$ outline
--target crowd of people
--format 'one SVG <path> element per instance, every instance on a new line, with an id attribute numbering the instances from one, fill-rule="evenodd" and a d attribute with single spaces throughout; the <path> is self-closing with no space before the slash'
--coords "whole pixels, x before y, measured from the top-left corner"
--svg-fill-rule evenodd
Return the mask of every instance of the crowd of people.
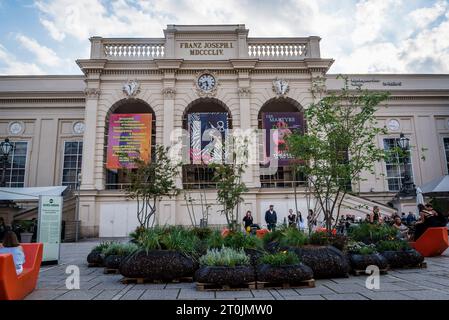
<path id="1" fill-rule="evenodd" d="M 430 203 L 424 205 L 422 204 L 418 205 L 419 214 L 418 218 L 411 210 L 408 214 L 402 212 L 400 216 L 398 213 L 391 215 L 382 214 L 378 206 L 374 206 L 372 212 L 366 215 L 364 222 L 374 224 L 387 224 L 397 229 L 399 238 L 406 240 L 417 240 L 425 231 L 428 227 L 435 227 L 446 226 L 448 222 L 448 218 L 434 209 Z M 299 210 L 296 215 L 292 209 L 289 209 L 289 213 L 284 224 L 290 227 L 295 227 L 300 230 L 315 229 L 321 226 L 316 217 L 312 209 L 309 209 L 305 220 Z M 353 215 L 341 215 L 336 224 L 336 232 L 339 234 L 346 234 L 352 224 L 363 222 L 361 218 L 357 218 Z M 264 216 L 266 225 L 268 230 L 274 231 L 278 222 L 277 212 L 274 209 L 274 205 L 270 205 Z M 243 225 L 248 234 L 253 230 L 261 229 L 259 225 L 255 224 L 251 211 L 247 211 L 243 219 Z"/>

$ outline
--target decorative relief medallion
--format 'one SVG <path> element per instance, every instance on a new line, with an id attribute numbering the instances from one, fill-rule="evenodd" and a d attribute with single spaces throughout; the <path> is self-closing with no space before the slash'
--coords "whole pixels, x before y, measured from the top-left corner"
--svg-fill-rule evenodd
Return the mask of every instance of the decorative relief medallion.
<path id="1" fill-rule="evenodd" d="M 398 131 L 400 129 L 400 125 L 399 121 L 395 119 L 392 119 L 388 121 L 387 126 L 389 130 L 394 131 Z"/>
<path id="2" fill-rule="evenodd" d="M 278 98 L 281 97 L 285 97 L 289 90 L 289 83 L 287 80 L 275 78 L 277 79 L 273 80 L 273 90 Z"/>
<path id="3" fill-rule="evenodd" d="M 14 121 L 10 123 L 9 122 L 8 130 L 11 135 L 19 135 L 23 133 L 24 131 L 24 123 L 20 121 Z"/>
<path id="4" fill-rule="evenodd" d="M 86 88 L 84 91 L 86 97 L 91 98 L 98 98 L 101 92 L 99 89 L 95 88 Z"/>
<path id="5" fill-rule="evenodd" d="M 242 87 L 238 88 L 238 91 L 239 97 L 246 98 L 250 96 L 251 92 L 250 87 Z"/>
<path id="6" fill-rule="evenodd" d="M 85 125 L 83 121 L 77 121 L 73 123 L 72 129 L 74 134 L 83 134 L 85 130 Z"/>
<path id="7" fill-rule="evenodd" d="M 140 83 L 134 80 L 128 80 L 127 82 L 123 84 L 122 89 L 123 91 L 127 97 L 128 98 L 134 98 L 140 91 Z"/>
<path id="8" fill-rule="evenodd" d="M 167 88 L 163 88 L 161 91 L 162 94 L 165 98 L 172 99 L 174 98 L 176 91 L 174 88 L 169 87 Z"/>
<path id="9" fill-rule="evenodd" d="M 217 92 L 217 88 L 219 84 L 216 76 L 213 72 L 206 70 L 205 71 L 198 73 L 197 76 L 194 81 L 194 85 L 197 93 L 200 97 L 208 97 L 215 96 Z"/>

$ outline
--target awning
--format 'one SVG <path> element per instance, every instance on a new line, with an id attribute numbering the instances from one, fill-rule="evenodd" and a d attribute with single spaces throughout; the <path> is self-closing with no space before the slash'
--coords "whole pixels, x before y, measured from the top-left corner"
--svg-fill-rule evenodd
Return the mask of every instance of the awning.
<path id="1" fill-rule="evenodd" d="M 60 196 L 65 190 L 68 186 L 51 186 L 49 187 L 40 187 L 18 188 L 0 188 L 0 200 L 20 201 L 35 200 L 39 200 L 39 195 L 56 196 Z"/>
<path id="2" fill-rule="evenodd" d="M 445 175 L 445 176 L 440 177 L 429 182 L 420 187 L 422 188 L 421 189 L 423 194 L 427 194 L 432 193 L 432 194 L 439 193 L 449 193 L 449 175 Z"/>

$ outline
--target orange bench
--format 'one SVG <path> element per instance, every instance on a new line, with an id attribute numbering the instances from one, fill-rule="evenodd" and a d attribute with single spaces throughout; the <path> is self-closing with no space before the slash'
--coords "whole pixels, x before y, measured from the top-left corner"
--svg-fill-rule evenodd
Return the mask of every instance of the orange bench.
<path id="1" fill-rule="evenodd" d="M 411 246 L 425 257 L 429 257 L 441 255 L 449 246 L 448 237 L 448 227 L 435 227 L 433 228 L 429 228 L 414 242 L 410 242 Z"/>
<path id="2" fill-rule="evenodd" d="M 43 251 L 43 243 L 25 243 L 20 245 L 23 247 L 25 258 L 25 263 L 23 266 L 23 272 L 17 276 L 12 254 L 0 254 L 0 300 L 19 300 L 24 298 L 35 289 L 37 283 Z"/>
<path id="3" fill-rule="evenodd" d="M 265 237 L 264 236 L 268 233 L 269 233 L 269 230 L 267 229 L 261 229 L 256 231 L 256 236 L 261 239 Z"/>

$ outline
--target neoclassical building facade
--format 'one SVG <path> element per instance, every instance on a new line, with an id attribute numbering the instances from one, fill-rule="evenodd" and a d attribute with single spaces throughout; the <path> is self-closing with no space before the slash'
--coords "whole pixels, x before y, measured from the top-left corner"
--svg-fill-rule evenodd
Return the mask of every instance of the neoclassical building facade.
<path id="1" fill-rule="evenodd" d="M 268 116 L 287 115 L 297 120 L 301 127 L 303 111 L 314 101 L 311 91 L 312 83 L 323 82 L 328 92 L 338 92 L 344 84 L 342 79 L 327 72 L 334 60 L 320 57 L 320 37 L 288 38 L 250 38 L 244 25 L 168 25 L 164 32 L 165 38 L 111 38 L 91 37 L 91 58 L 77 60 L 83 76 L 0 76 L 0 139 L 8 138 L 16 145 L 8 163 L 6 185 L 12 187 L 67 185 L 79 193 L 79 217 L 72 217 L 81 220 L 81 231 L 84 236 L 125 236 L 137 226 L 136 202 L 127 198 L 123 190 L 129 182 L 127 171 L 111 164 L 110 153 L 114 139 L 111 135 L 118 119 L 144 114 L 151 151 L 158 145 L 171 146 L 177 143 L 180 131 L 191 132 L 192 120 L 214 119 L 226 129 L 249 130 L 266 128 Z M 380 74 L 346 75 L 350 87 L 390 92 L 391 96 L 376 114 L 379 124 L 388 128 L 388 134 L 376 137 L 379 148 L 392 148 L 402 132 L 412 144 L 410 163 L 413 182 L 418 186 L 448 173 L 449 161 L 449 75 Z M 296 184 L 298 209 L 305 215 L 307 209 L 314 206 L 300 176 L 295 176 L 289 166 L 279 162 L 274 172 L 269 172 L 256 161 L 248 167 L 242 179 L 249 188 L 240 211 L 252 210 L 256 222 L 263 224 L 263 214 L 270 204 L 274 205 L 281 221 L 296 204 L 292 185 Z M 177 183 L 185 192 L 174 198 L 161 200 L 158 204 L 157 224 L 190 224 L 189 210 L 195 210 L 197 217 L 208 205 L 210 225 L 222 224 L 226 221 L 219 213 L 211 170 L 201 162 L 182 165 Z M 395 211 L 387 204 L 392 203 L 401 211 L 413 210 L 412 201 L 395 201 L 404 179 L 400 159 L 376 164 L 374 175 L 366 174 L 364 182 L 352 186 L 353 193 L 345 201 L 345 213 L 363 215 L 377 204 L 386 215 Z M 189 205 L 183 197 L 186 193 L 195 201 Z"/>

